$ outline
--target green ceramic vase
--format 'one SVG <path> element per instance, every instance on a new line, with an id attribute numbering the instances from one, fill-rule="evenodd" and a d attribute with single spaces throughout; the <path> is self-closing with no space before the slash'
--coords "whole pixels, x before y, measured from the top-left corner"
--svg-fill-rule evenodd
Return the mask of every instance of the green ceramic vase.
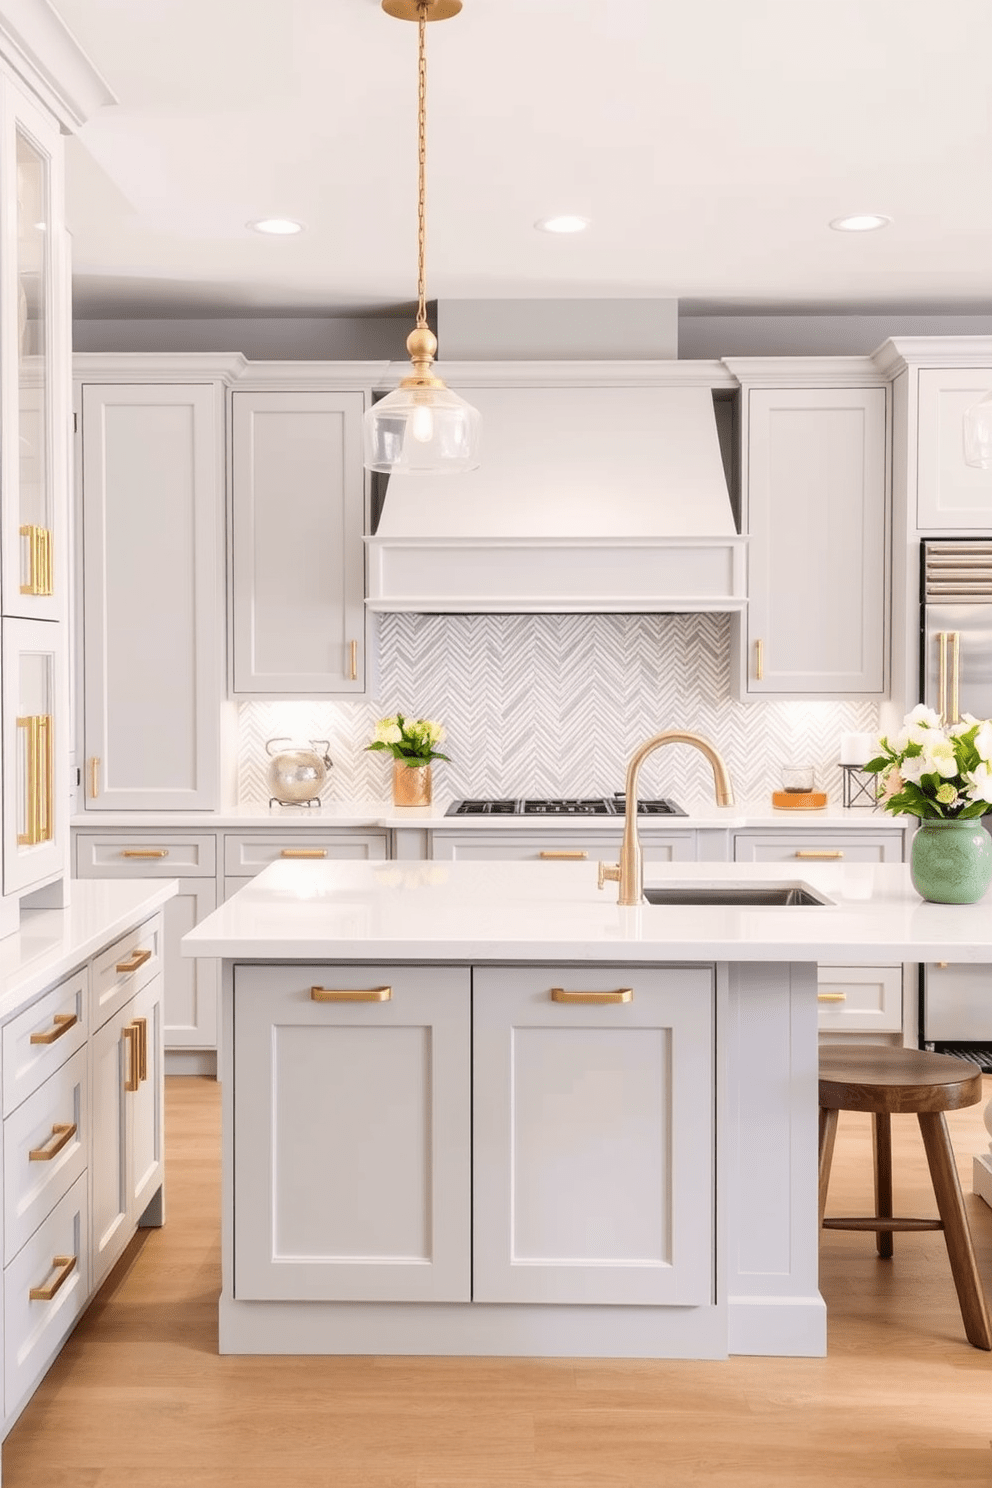
<path id="1" fill-rule="evenodd" d="M 979 820 L 921 819 L 919 828 L 912 839 L 910 863 L 912 883 L 924 900 L 938 903 L 971 904 L 982 898 L 992 881 L 992 838 Z"/>

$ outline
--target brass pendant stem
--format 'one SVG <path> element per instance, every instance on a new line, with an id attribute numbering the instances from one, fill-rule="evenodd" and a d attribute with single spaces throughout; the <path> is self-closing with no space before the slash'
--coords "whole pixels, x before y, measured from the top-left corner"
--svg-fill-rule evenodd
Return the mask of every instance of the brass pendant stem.
<path id="1" fill-rule="evenodd" d="M 422 329 L 427 326 L 426 313 L 426 61 L 426 42 L 427 4 L 422 0 L 418 8 L 418 240 L 418 291 L 417 328 Z"/>

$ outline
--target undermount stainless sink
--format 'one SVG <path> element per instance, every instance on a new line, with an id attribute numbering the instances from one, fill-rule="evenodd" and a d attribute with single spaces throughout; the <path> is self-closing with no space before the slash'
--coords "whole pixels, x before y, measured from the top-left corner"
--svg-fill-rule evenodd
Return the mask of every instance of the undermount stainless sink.
<path id="1" fill-rule="evenodd" d="M 750 885 L 729 884 L 715 885 L 652 886 L 644 889 L 644 900 L 652 905 L 788 906 L 821 906 L 831 903 L 803 885 Z"/>

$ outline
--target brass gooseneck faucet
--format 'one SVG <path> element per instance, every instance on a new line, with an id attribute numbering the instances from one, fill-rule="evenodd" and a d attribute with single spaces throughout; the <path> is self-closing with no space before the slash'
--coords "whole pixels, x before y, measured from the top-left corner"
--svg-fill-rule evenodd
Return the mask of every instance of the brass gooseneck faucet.
<path id="1" fill-rule="evenodd" d="M 734 806 L 734 796 L 727 766 L 719 752 L 705 739 L 692 733 L 675 730 L 667 730 L 653 736 L 637 749 L 628 763 L 625 790 L 626 796 L 625 823 L 619 864 L 599 864 L 598 884 L 601 889 L 607 880 L 619 882 L 618 903 L 623 906 L 639 905 L 643 895 L 643 859 L 637 824 L 638 807 L 637 782 L 641 766 L 646 758 L 660 748 L 670 743 L 685 743 L 697 748 L 710 762 L 713 772 L 716 803 L 721 806 Z"/>

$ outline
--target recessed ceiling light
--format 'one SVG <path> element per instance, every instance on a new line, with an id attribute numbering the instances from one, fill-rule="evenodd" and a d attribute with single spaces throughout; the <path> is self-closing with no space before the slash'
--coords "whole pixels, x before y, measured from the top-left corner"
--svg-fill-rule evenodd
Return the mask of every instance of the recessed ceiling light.
<path id="1" fill-rule="evenodd" d="M 876 230 L 890 224 L 891 218 L 878 214 L 856 214 L 830 220 L 829 227 L 835 230 L 856 232 Z"/>
<path id="2" fill-rule="evenodd" d="M 580 233 L 590 226 L 590 219 L 582 216 L 564 214 L 541 219 L 534 224 L 537 229 L 548 232 L 560 234 Z"/>
<path id="3" fill-rule="evenodd" d="M 258 232 L 270 235 L 293 235 L 302 231 L 302 224 L 295 220 L 283 218 L 268 218 L 249 222 L 247 225 L 252 229 Z"/>

